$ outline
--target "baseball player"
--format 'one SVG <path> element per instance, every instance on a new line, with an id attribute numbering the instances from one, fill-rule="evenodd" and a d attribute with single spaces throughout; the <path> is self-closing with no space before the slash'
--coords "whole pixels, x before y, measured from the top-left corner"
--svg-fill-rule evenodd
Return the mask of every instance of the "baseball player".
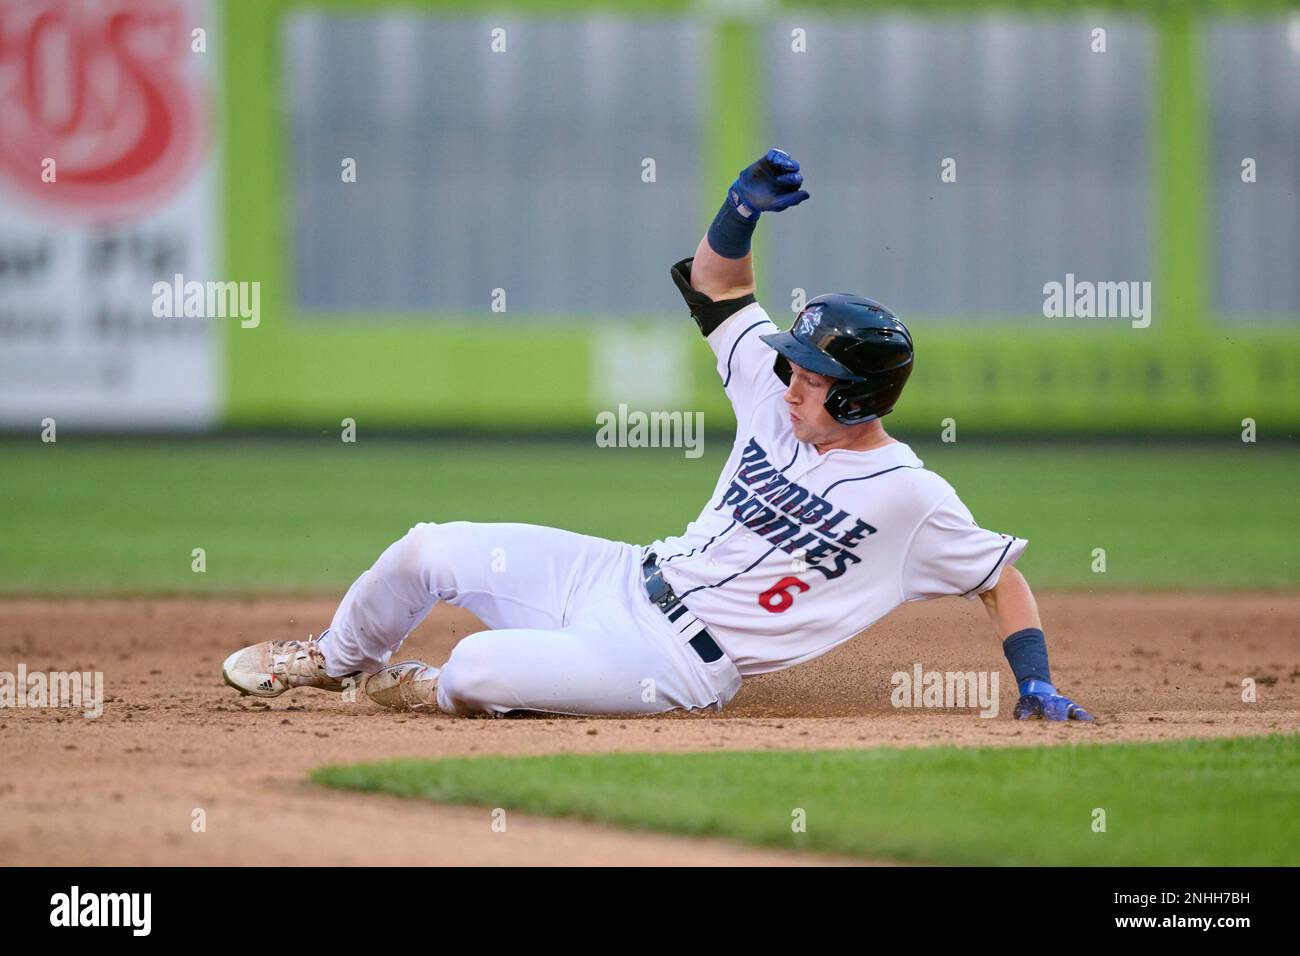
<path id="1" fill-rule="evenodd" d="M 716 358 L 717 372 L 738 420 L 734 446 L 707 505 L 683 533 L 643 547 L 526 524 L 418 523 L 353 583 L 320 638 L 260 643 L 232 654 L 223 664 L 224 679 L 243 693 L 271 698 L 298 686 L 338 691 L 363 680 L 368 697 L 384 706 L 465 715 L 524 711 L 594 715 L 658 713 L 680 708 L 722 710 L 747 677 L 793 666 L 828 652 L 905 602 L 955 595 L 983 601 L 1020 689 L 1015 718 L 1092 720 L 1091 714 L 1055 690 L 1035 597 L 1014 565 L 1028 542 L 980 528 L 951 486 L 882 428 L 913 368 L 913 337 L 894 313 L 870 299 L 844 293 L 809 300 L 788 331 L 779 330 L 756 300 L 750 241 L 762 214 L 784 210 L 808 200 L 798 162 L 774 148 L 740 173 L 693 257 L 676 263 L 670 272 Z M 441 669 L 415 660 L 389 664 L 393 654 L 439 601 L 470 610 L 486 627 L 460 640 Z"/>

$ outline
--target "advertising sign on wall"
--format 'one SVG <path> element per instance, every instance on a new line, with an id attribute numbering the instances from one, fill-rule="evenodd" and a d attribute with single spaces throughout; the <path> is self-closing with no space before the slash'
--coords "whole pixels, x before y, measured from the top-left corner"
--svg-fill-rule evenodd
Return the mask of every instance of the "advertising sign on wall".
<path id="1" fill-rule="evenodd" d="M 0 5 L 0 427 L 37 428 L 49 417 L 62 427 L 197 428 L 216 423 L 221 405 L 221 319 L 155 316 L 152 290 L 157 281 L 217 279 L 215 56 L 209 7 L 184 0 L 81 2 L 77 0 L 19 0 Z"/>

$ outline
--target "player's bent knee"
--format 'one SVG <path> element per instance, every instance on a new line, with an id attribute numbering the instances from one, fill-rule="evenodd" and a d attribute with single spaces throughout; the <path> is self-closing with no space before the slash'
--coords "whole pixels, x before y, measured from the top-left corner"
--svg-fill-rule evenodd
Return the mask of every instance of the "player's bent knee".
<path id="1" fill-rule="evenodd" d="M 428 540 L 437 533 L 432 530 L 438 526 L 430 524 L 417 524 L 403 536 L 390 545 L 376 563 L 375 569 L 382 577 L 397 576 L 401 578 L 419 578 L 422 568 L 422 555 Z"/>
<path id="2" fill-rule="evenodd" d="M 501 693 L 498 662 L 494 662 L 495 657 L 490 632 L 479 632 L 465 637 L 454 647 L 448 660 L 441 670 L 438 685 L 440 709 L 462 714 L 477 713 L 503 713 L 511 709 L 508 703 L 500 699 Z"/>
<path id="3" fill-rule="evenodd" d="M 422 522 L 413 526 L 393 547 L 394 559 L 402 573 L 416 575 L 432 574 L 434 580 L 442 583 L 442 572 L 451 569 L 461 546 L 460 538 L 465 522 L 438 523 Z"/>

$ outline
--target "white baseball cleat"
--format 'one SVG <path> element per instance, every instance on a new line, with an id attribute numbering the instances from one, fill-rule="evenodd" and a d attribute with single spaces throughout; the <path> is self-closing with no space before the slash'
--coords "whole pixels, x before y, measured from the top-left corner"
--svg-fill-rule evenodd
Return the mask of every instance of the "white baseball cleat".
<path id="1" fill-rule="evenodd" d="M 417 660 L 409 660 L 385 667 L 367 678 L 365 689 L 367 696 L 376 703 L 393 709 L 414 711 L 432 709 L 437 709 L 436 692 L 439 669 Z"/>
<path id="2" fill-rule="evenodd" d="M 313 687 L 330 691 L 344 691 L 350 679 L 354 685 L 361 672 L 335 679 L 326 673 L 324 656 L 315 638 L 310 637 L 304 641 L 269 641 L 246 647 L 230 655 L 223 663 L 222 670 L 224 681 L 245 695 L 264 697 L 275 697 L 295 687 Z"/>

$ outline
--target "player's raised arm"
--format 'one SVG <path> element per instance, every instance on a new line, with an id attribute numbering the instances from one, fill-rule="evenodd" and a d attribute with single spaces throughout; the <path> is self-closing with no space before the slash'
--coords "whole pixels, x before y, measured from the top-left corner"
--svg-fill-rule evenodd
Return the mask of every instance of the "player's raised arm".
<path id="1" fill-rule="evenodd" d="M 809 193 L 802 189 L 803 179 L 798 162 L 778 148 L 772 148 L 760 159 L 743 170 L 729 188 L 726 198 L 697 249 L 690 272 L 690 281 L 693 288 L 716 302 L 739 298 L 753 293 L 756 289 L 750 248 L 752 236 L 762 212 L 778 212 L 809 199 Z"/>
<path id="2" fill-rule="evenodd" d="M 806 200 L 809 194 L 801 188 L 803 179 L 798 163 L 780 149 L 774 149 L 743 170 L 727 192 L 727 196 L 694 257 L 675 262 L 669 271 L 703 337 L 716 355 L 718 376 L 736 414 L 738 429 L 763 403 L 784 391 L 786 385 L 776 372 L 775 354 L 761 336 L 779 331 L 756 300 L 750 241 L 761 212 L 777 212 Z"/>

